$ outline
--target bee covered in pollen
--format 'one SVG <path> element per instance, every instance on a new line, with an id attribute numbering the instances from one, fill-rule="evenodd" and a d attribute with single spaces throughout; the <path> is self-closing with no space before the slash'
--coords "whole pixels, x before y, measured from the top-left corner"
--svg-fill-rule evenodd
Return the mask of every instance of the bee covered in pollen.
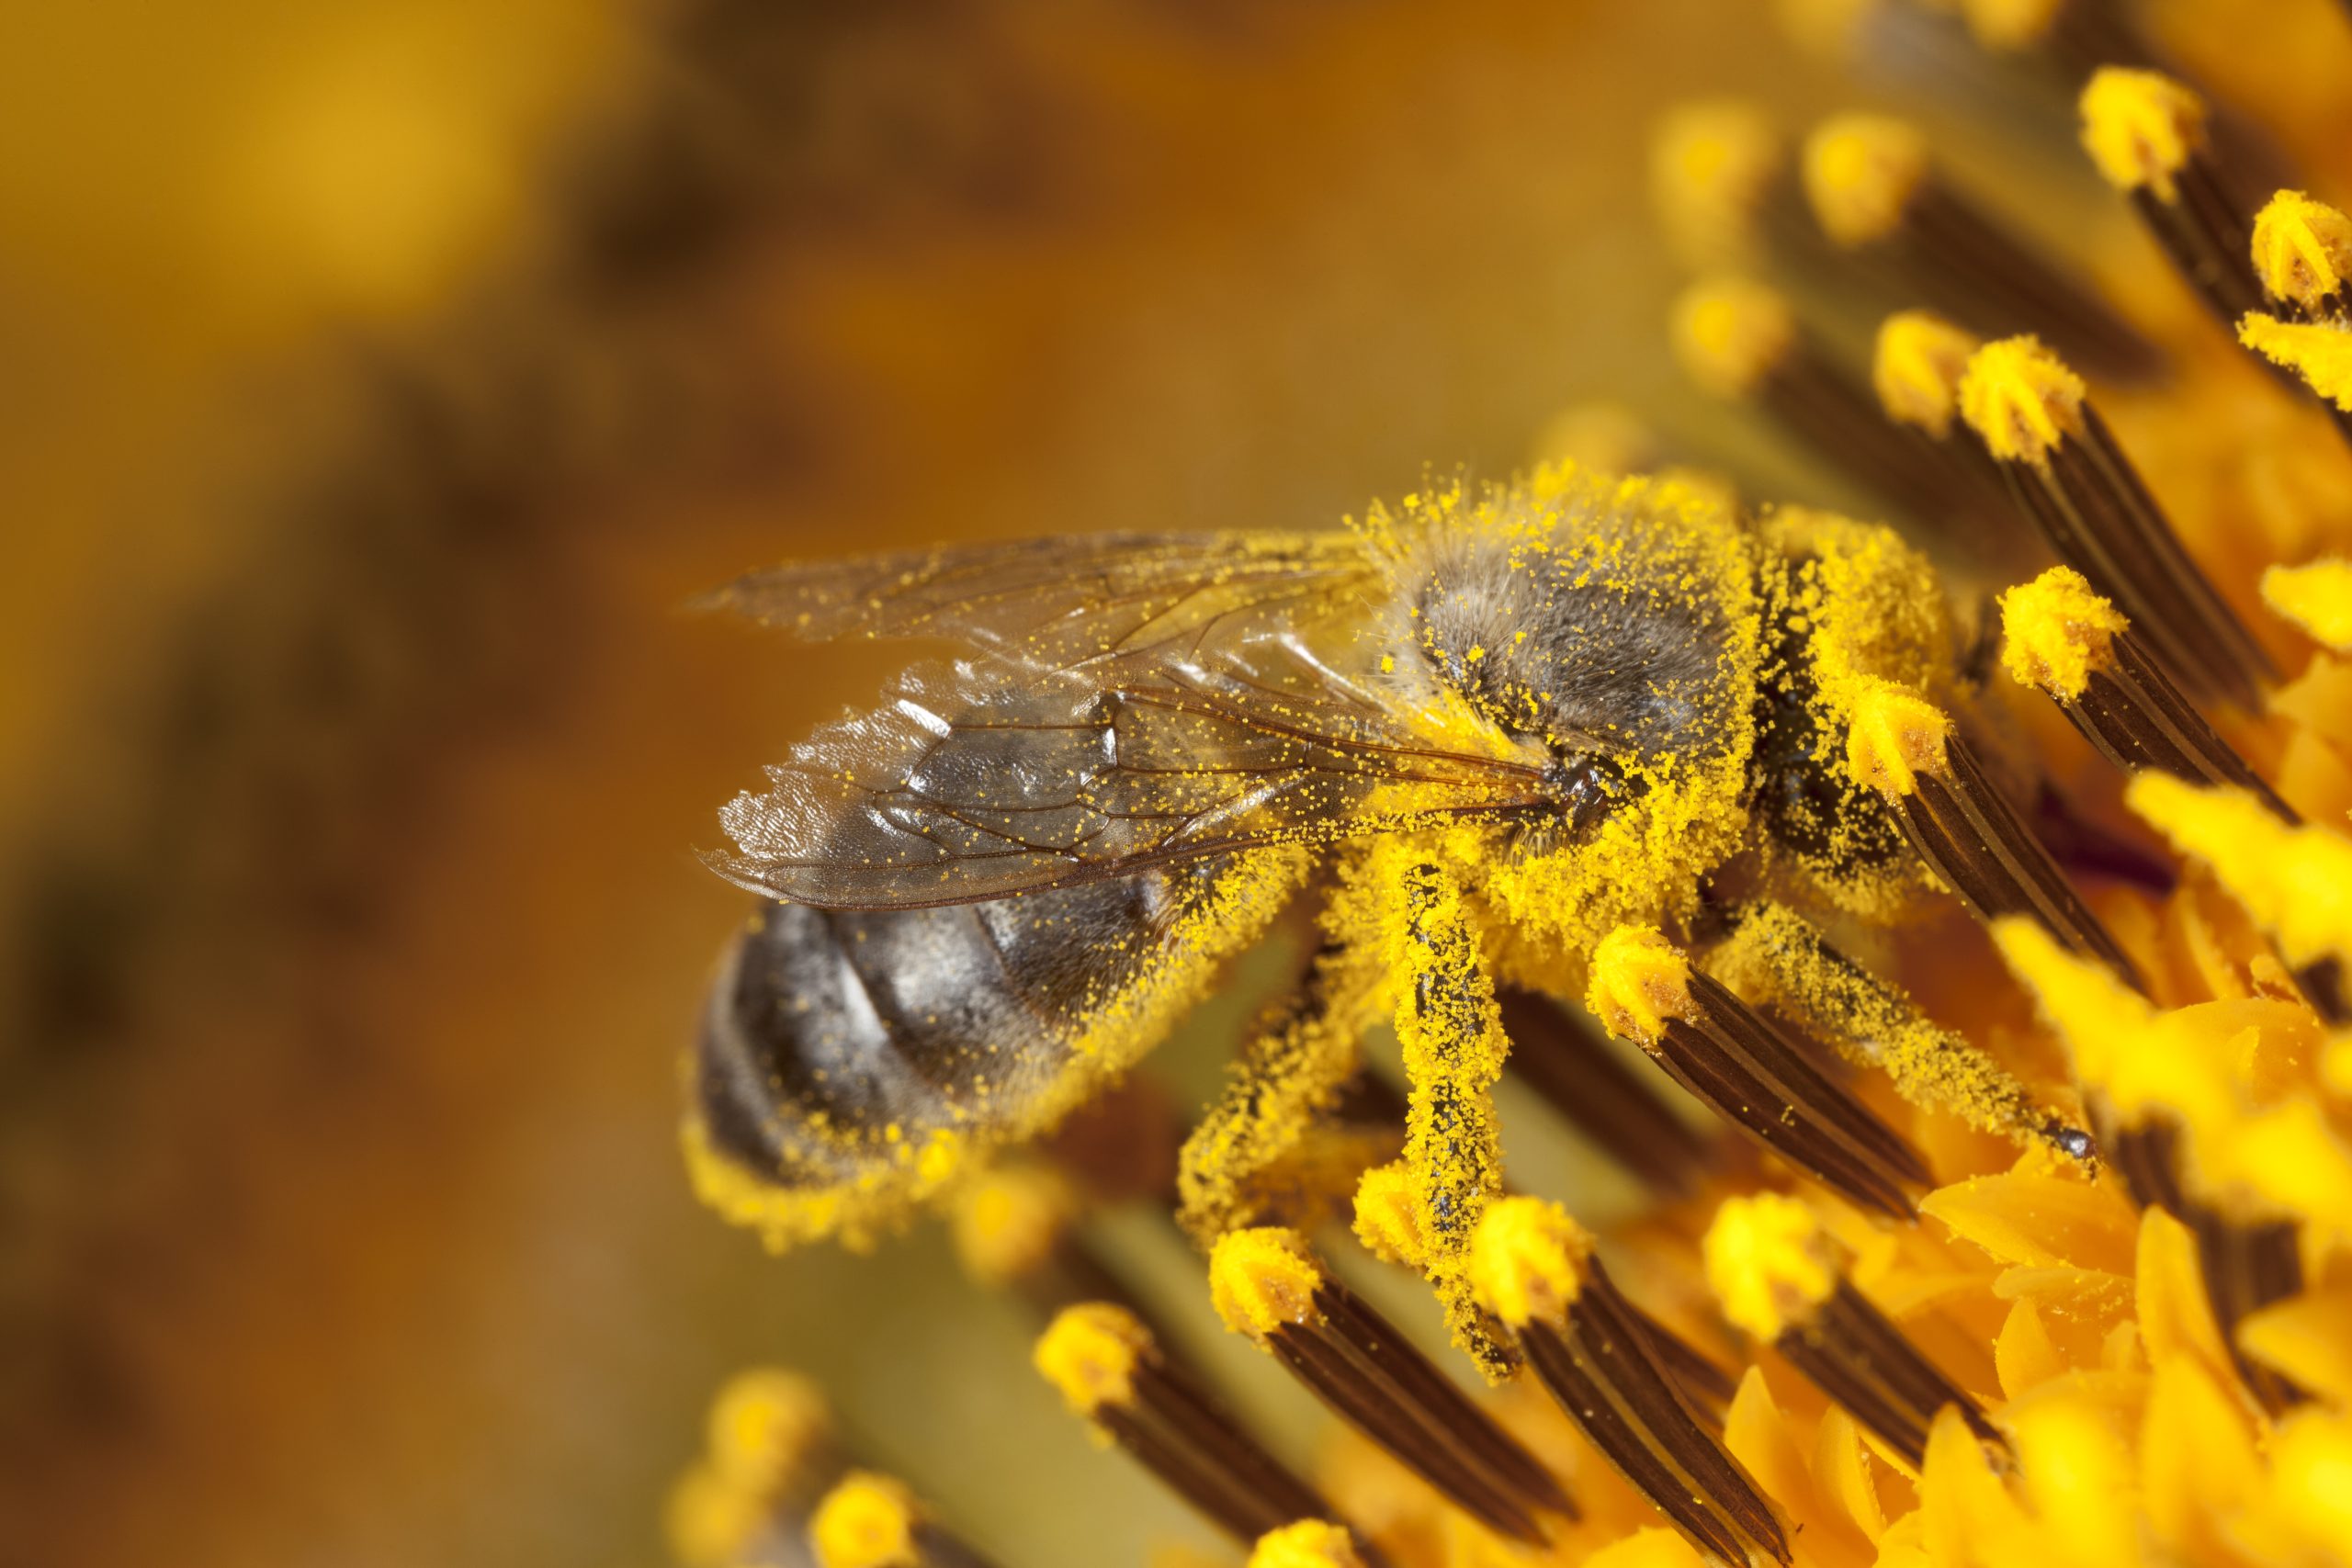
<path id="1" fill-rule="evenodd" d="M 1908 1216 L 1924 1168 L 1813 1049 L 1689 964 L 1719 953 L 1846 1055 L 1889 1068 L 1903 1089 L 2020 1140 L 2077 1138 L 1997 1066 L 1835 952 L 1820 927 L 1847 913 L 1883 919 L 1946 880 L 1998 913 L 2036 913 L 2068 948 L 2109 956 L 2113 945 L 2046 864 L 2052 894 L 2002 845 L 1907 822 L 1872 786 L 1917 745 L 1886 725 L 1934 723 L 1969 701 L 1940 589 L 1926 562 L 1887 529 L 1799 509 L 1745 520 L 1703 486 L 1550 468 L 1509 484 L 1442 483 L 1333 533 L 1080 537 L 770 570 L 733 583 L 718 602 L 800 637 L 945 636 L 969 653 L 900 676 L 884 706 L 820 732 L 723 813 L 734 846 L 712 865 L 767 901 L 726 961 L 699 1041 L 686 1141 L 703 1195 L 779 1246 L 834 1235 L 857 1244 L 969 1179 L 994 1150 L 1037 1137 L 1136 1064 L 1288 907 L 1308 905 L 1323 939 L 1300 990 L 1272 1009 L 1181 1156 L 1181 1218 L 1204 1248 L 1237 1228 L 1295 1220 L 1299 1168 L 1377 1021 L 1394 1021 L 1409 1087 L 1402 1162 L 1418 1265 L 1444 1299 L 1456 1340 L 1496 1376 L 1512 1357 L 1469 1282 L 1469 1239 L 1504 1184 L 1491 1091 L 1509 1051 L 1498 993 L 1580 998 L 1750 1135 L 1868 1209 Z M 1934 788 L 1935 812 L 1964 814 L 1982 778 Z M 1806 1008 L 1829 987 L 1877 998 L 1870 1007 Z"/>

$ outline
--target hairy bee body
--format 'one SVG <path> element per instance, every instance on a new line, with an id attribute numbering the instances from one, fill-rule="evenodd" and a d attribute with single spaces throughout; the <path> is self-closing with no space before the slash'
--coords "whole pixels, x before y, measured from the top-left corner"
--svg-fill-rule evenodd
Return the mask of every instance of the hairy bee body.
<path id="1" fill-rule="evenodd" d="M 724 814 L 739 852 L 713 859 L 723 874 L 770 899 L 726 962 L 697 1047 L 687 1142 L 704 1195 L 778 1242 L 879 1230 L 955 1179 L 975 1153 L 1036 1134 L 1151 1048 L 1321 863 L 1346 885 L 1377 847 L 1402 844 L 1465 892 L 1489 965 L 1503 981 L 1557 990 L 1618 923 L 1690 924 L 1707 879 L 1739 859 L 1814 903 L 1883 908 L 1905 877 L 1887 869 L 1893 837 L 1845 770 L 1823 694 L 1854 672 L 1939 683 L 1953 660 L 1939 589 L 1920 560 L 1884 529 L 1795 511 L 1751 525 L 1700 492 L 1652 481 L 1597 482 L 1553 473 L 1511 487 L 1438 491 L 1344 534 L 1075 539 L 779 570 L 743 580 L 725 600 L 802 637 L 947 635 L 978 650 L 971 661 L 910 671 L 883 707 L 827 730 Z"/>

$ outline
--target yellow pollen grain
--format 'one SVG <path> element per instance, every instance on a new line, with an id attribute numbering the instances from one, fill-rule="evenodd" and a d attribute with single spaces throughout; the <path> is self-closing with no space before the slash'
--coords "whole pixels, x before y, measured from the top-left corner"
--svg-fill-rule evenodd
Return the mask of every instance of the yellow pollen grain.
<path id="1" fill-rule="evenodd" d="M 1349 1533 L 1340 1526 L 1315 1518 L 1289 1524 L 1258 1538 L 1248 1560 L 1248 1568 L 1363 1568 L 1363 1561 Z"/>
<path id="2" fill-rule="evenodd" d="M 830 1410 L 822 1394 L 808 1378 L 782 1368 L 748 1369 L 730 1379 L 713 1401 L 707 1423 L 707 1448 L 712 1467 L 730 1483 L 756 1492 L 771 1492 L 787 1483 L 813 1449 L 825 1442 L 831 1432 Z"/>
<path id="3" fill-rule="evenodd" d="M 1982 345 L 1982 339 L 1931 311 L 1915 310 L 1894 313 L 1882 323 L 1875 341 L 1872 363 L 1872 385 L 1884 412 L 1892 421 L 1923 430 L 1940 440 L 1949 434 L 1959 409 L 1961 389 L 1970 360 Z"/>
<path id="4" fill-rule="evenodd" d="M 869 1472 L 853 1472 L 835 1486 L 820 1504 L 809 1526 L 809 1540 L 820 1568 L 920 1568 L 920 1553 L 915 1540 L 916 1508 L 910 1491 L 895 1479 Z"/>
<path id="5" fill-rule="evenodd" d="M 1986 49 L 2003 52 L 2019 52 L 2042 44 L 2066 0 L 1962 0 L 1961 9 L 1973 36 Z"/>
<path id="6" fill-rule="evenodd" d="M 1916 788 L 1918 773 L 1940 774 L 1947 769 L 1946 750 L 1951 728 L 1951 720 L 1941 710 L 1909 690 L 1887 682 L 1859 678 L 1852 683 L 1847 756 L 1849 770 L 1859 783 L 1894 796 L 1909 795 Z"/>
<path id="7" fill-rule="evenodd" d="M 960 1262 L 974 1280 L 985 1285 L 1002 1285 L 1029 1275 L 1047 1263 L 1066 1235 L 1073 1214 L 1073 1200 L 1067 1183 L 1048 1168 L 1008 1166 L 989 1172 L 960 1195 L 953 1213 L 952 1238 Z"/>
<path id="8" fill-rule="evenodd" d="M 2352 839 L 2322 825 L 2287 826 L 2246 791 L 2199 788 L 2164 774 L 2148 772 L 2134 778 L 2127 789 L 2126 805 L 2169 840 L 2180 852 L 2208 863 L 2224 888 L 2277 937 L 2287 961 L 2299 966 L 2330 956 L 2352 958 Z"/>
<path id="9" fill-rule="evenodd" d="M 2347 276 L 2352 276 L 2352 219 L 2337 209 L 2297 191 L 2282 190 L 2275 194 L 2257 215 L 2253 228 L 2251 257 L 2267 294 L 2311 310 L 2342 291 Z"/>
<path id="10" fill-rule="evenodd" d="M 2084 429 L 2081 410 L 2087 392 L 2084 383 L 2056 355 L 2030 334 L 1988 343 L 1971 357 L 1960 386 L 1961 414 L 1996 459 L 2041 463 L 2064 439 L 2080 436 Z"/>
<path id="11" fill-rule="evenodd" d="M 1530 1197 L 1508 1197 L 1490 1205 L 1473 1235 L 1469 1263 L 1471 1283 L 1480 1304 L 1514 1329 L 1533 1322 L 1559 1324 L 1580 1293 L 1584 1269 L 1593 1246 L 1593 1236 L 1559 1205 Z"/>
<path id="12" fill-rule="evenodd" d="M 1796 344 L 1795 316 L 1784 298 L 1771 288 L 1746 278 L 1724 277 L 1697 284 L 1679 297 L 1670 317 L 1670 336 L 1677 359 L 1693 381 L 1710 394 L 1732 400 L 1747 395 L 1789 357 Z"/>
<path id="13" fill-rule="evenodd" d="M 2260 312 L 2250 312 L 2239 322 L 2239 339 L 2248 348 L 2301 377 L 2314 393 L 2344 411 L 2352 413 L 2352 329 L 2335 321 L 2309 323 L 2285 321 Z"/>
<path id="14" fill-rule="evenodd" d="M 2082 142 L 2101 175 L 2120 191 L 2148 189 L 2167 204 L 2177 198 L 2177 175 L 2206 144 L 2207 112 L 2201 97 L 2182 83 L 2156 72 L 2106 66 L 2096 72 L 2079 97 Z"/>
<path id="15" fill-rule="evenodd" d="M 1427 1266 L 1429 1244 L 1420 1223 L 1420 1203 L 1410 1171 L 1400 1162 L 1369 1168 L 1360 1179 L 1353 1205 L 1353 1232 L 1367 1249 L 1384 1261 L 1418 1269 Z"/>
<path id="16" fill-rule="evenodd" d="M 1812 1211 L 1798 1199 L 1770 1192 L 1728 1200 L 1721 1205 L 1702 1244 L 1704 1266 L 1710 1286 L 1730 1322 L 1758 1340 L 1768 1342 L 1808 1320 L 1835 1290 L 1840 1278 L 1832 1245 Z"/>
<path id="17" fill-rule="evenodd" d="M 1261 1341 L 1283 1326 L 1307 1323 L 1318 1315 L 1313 1299 L 1325 1279 L 1322 1266 L 1297 1232 L 1283 1227 L 1259 1227 L 1231 1232 L 1217 1240 L 1210 1260 L 1210 1285 L 1213 1307 L 1228 1330 Z"/>
<path id="18" fill-rule="evenodd" d="M 1603 939 L 1592 955 L 1587 1006 L 1613 1034 L 1647 1045 L 1659 1040 L 1670 1020 L 1688 1019 L 1696 1009 L 1689 986 L 1690 964 L 1686 955 L 1652 926 L 1621 925 Z"/>
<path id="19" fill-rule="evenodd" d="M 1712 101 L 1680 106 L 1662 119 L 1652 141 L 1650 178 L 1654 204 L 1678 251 L 1695 266 L 1740 262 L 1755 248 L 1758 210 L 1786 163 L 1782 139 L 1762 111 L 1739 101 Z"/>
<path id="20" fill-rule="evenodd" d="M 2065 701 L 2077 700 L 2086 689 L 2091 673 L 2109 666 L 2113 637 L 2126 630 L 2129 621 L 2076 570 L 2064 566 L 2052 568 L 2030 582 L 2007 591 L 2000 599 L 2004 630 L 2003 664 L 2014 680 Z"/>
<path id="21" fill-rule="evenodd" d="M 2267 570 L 2260 582 L 2262 596 L 2272 610 L 2301 626 L 2311 637 L 2340 651 L 2352 651 L 2352 560 L 2329 557 L 2297 567 L 2273 566 Z"/>
<path id="22" fill-rule="evenodd" d="M 1837 117 L 1822 123 L 1806 140 L 1802 157 L 1802 179 L 1808 203 L 1824 232 L 1838 245 L 1855 248 L 1885 238 L 1900 225 L 1912 199 L 1929 175 L 1927 140 L 1916 127 L 1888 117 L 1855 114 Z"/>
<path id="23" fill-rule="evenodd" d="M 1131 1311 L 1111 1303 L 1091 1302 L 1063 1308 L 1037 1340 L 1033 1350 L 1033 1366 L 1061 1393 L 1073 1413 L 1087 1417 L 1104 1407 L 1125 1408 L 1135 1404 L 1135 1378 L 1137 1369 L 1157 1351 L 1149 1331 Z"/>

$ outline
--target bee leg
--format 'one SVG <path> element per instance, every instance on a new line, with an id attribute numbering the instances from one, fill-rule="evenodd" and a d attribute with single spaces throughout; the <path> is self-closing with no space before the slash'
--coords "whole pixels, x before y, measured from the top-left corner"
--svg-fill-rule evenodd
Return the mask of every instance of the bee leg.
<path id="1" fill-rule="evenodd" d="M 1470 1240 L 1483 1213 L 1502 1190 L 1500 1147 L 1491 1093 L 1509 1049 L 1495 993 L 1459 886 L 1436 864 L 1415 863 L 1399 865 L 1386 950 L 1396 983 L 1394 1021 L 1409 1084 L 1405 1162 L 1416 1207 L 1421 1267 L 1442 1300 L 1454 1340 L 1493 1381 L 1509 1376 L 1517 1364 L 1510 1336 L 1474 1296 L 1468 1268 Z"/>
<path id="2" fill-rule="evenodd" d="M 1860 1067 L 1884 1069 L 1908 1102 L 1952 1113 L 1977 1128 L 2009 1137 L 2021 1145 L 2046 1145 L 2078 1161 L 2088 1160 L 2094 1145 L 2079 1114 L 2063 1114 L 2038 1100 L 2006 1067 L 1963 1036 L 1931 1021 L 1901 987 L 1876 976 L 1836 948 L 1814 924 L 1782 904 L 1758 899 L 1727 910 L 1727 935 L 1705 955 L 1704 968 L 1734 989 L 1770 1007 Z"/>
<path id="3" fill-rule="evenodd" d="M 1230 1230 L 1270 1223 L 1306 1223 L 1300 1205 L 1311 1184 L 1302 1178 L 1317 1161 L 1327 1119 L 1360 1065 L 1360 1040 L 1380 1013 L 1383 965 L 1378 952 L 1356 940 L 1365 892 L 1343 876 L 1321 919 L 1327 935 L 1299 987 L 1264 1010 L 1231 1069 L 1224 1091 L 1185 1140 L 1178 1162 L 1179 1223 L 1204 1251 Z M 1385 1157 L 1385 1151 L 1373 1150 L 1363 1164 Z"/>

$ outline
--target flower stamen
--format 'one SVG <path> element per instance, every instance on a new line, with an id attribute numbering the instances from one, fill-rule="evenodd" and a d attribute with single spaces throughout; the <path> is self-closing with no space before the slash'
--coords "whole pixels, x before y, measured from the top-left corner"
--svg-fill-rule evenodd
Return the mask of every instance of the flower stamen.
<path id="1" fill-rule="evenodd" d="M 1852 694 L 1848 763 L 1856 779 L 1880 791 L 1915 850 L 1944 883 L 1982 919 L 1989 921 L 2008 915 L 2030 915 L 2071 950 L 2098 958 L 2139 988 L 2143 985 L 2128 957 L 2073 889 L 2041 842 L 1997 790 L 1947 715 L 1913 692 L 1883 681 L 1865 681 Z"/>
<path id="2" fill-rule="evenodd" d="M 1577 1517 L 1573 1503 L 1550 1473 L 1368 1303 L 1335 1278 L 1296 1233 L 1275 1226 L 1231 1232 L 1214 1249 L 1209 1270 L 1213 1301 L 1225 1325 L 1258 1344 L 1345 1421 L 1488 1527 L 1512 1539 L 1541 1545 L 1548 1540 L 1543 1516 Z"/>
<path id="3" fill-rule="evenodd" d="M 1977 1402 L 1937 1368 L 1847 1280 L 1832 1242 L 1805 1205 L 1792 1197 L 1766 1193 L 1724 1202 L 1704 1240 L 1703 1252 L 1709 1282 L 1734 1325 L 1776 1349 L 1824 1393 L 1917 1468 L 1924 1463 L 1928 1434 L 1940 1409 L 1952 1405 L 1982 1439 L 1997 1438 Z"/>
<path id="4" fill-rule="evenodd" d="M 1034 1364 L 1097 1434 L 1122 1448 L 1168 1487 L 1236 1540 L 1246 1543 L 1302 1517 L 1337 1518 L 1317 1495 L 1270 1453 L 1181 1365 L 1165 1355 L 1148 1328 L 1127 1309 L 1107 1303 L 1086 1303 L 1063 1309 L 1035 1345 Z"/>
<path id="5" fill-rule="evenodd" d="M 888 1476 L 861 1471 L 846 1474 L 820 1503 L 809 1528 L 809 1541 L 819 1568 L 988 1568 L 989 1561 L 930 1518 L 903 1483 Z"/>
<path id="6" fill-rule="evenodd" d="M 1594 952 L 1589 1004 L 1612 1033 L 1642 1046 L 1684 1087 L 1758 1143 L 1863 1206 L 1902 1219 L 1913 1214 L 1910 1189 L 1927 1183 L 1927 1170 L 1915 1151 L 1893 1130 L 1814 1064 L 1819 1047 L 1802 1044 L 1692 965 L 1687 956 L 1651 927 L 1620 926 Z"/>
<path id="7" fill-rule="evenodd" d="M 1735 1564 L 1763 1557 L 1786 1564 L 1791 1558 L 1783 1528 L 1754 1481 L 1696 1416 L 1634 1314 L 1592 1254 L 1592 1236 L 1555 1204 L 1516 1196 L 1489 1206 L 1472 1241 L 1472 1278 L 1482 1303 L 1517 1334 L 1528 1363 L 1564 1410 L 1605 1458 L 1700 1548 Z"/>
<path id="8" fill-rule="evenodd" d="M 2089 401 L 2082 379 L 2039 341 L 2027 335 L 1989 344 L 1973 357 L 1962 387 L 1962 414 L 2008 479 L 2012 497 L 2059 557 L 2121 606 L 2181 682 L 2196 695 L 2219 696 L 2252 707 L 2260 683 L 2275 675 L 2270 660 L 2181 544 L 2166 518 Z"/>

